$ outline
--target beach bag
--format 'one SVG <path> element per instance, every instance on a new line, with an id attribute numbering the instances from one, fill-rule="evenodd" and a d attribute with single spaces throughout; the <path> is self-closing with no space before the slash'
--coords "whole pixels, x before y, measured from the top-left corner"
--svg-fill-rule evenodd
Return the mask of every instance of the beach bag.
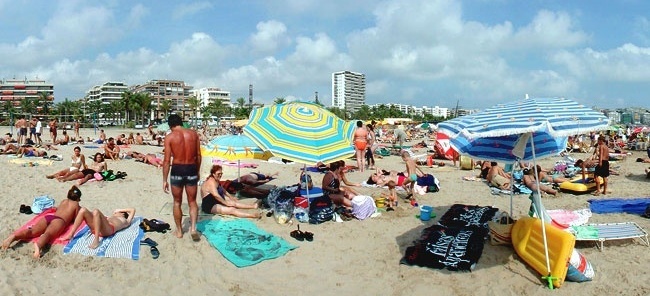
<path id="1" fill-rule="evenodd" d="M 327 196 L 316 197 L 310 204 L 309 211 L 309 224 L 318 224 L 329 221 L 333 219 L 334 215 L 333 205 L 331 199 Z"/>
<path id="2" fill-rule="evenodd" d="M 163 221 L 155 219 L 143 219 L 143 220 L 139 225 L 140 228 L 145 232 L 157 232 L 166 233 L 166 231 L 171 230 L 170 224 L 166 223 Z"/>
<path id="3" fill-rule="evenodd" d="M 507 212 L 503 212 L 496 214 L 494 220 L 488 221 L 488 225 L 490 237 L 490 245 L 512 245 L 511 233 L 515 220 L 513 220 Z"/>
<path id="4" fill-rule="evenodd" d="M 34 198 L 33 203 L 31 207 L 32 212 L 36 214 L 39 214 L 48 209 L 54 207 L 55 201 L 47 195 L 41 195 L 43 196 L 38 196 Z"/>
<path id="5" fill-rule="evenodd" d="M 313 187 L 313 183 L 310 175 L 303 173 L 302 173 L 300 177 L 300 189 L 305 190 L 314 188 Z"/>
<path id="6" fill-rule="evenodd" d="M 371 196 L 357 195 L 351 200 L 352 208 L 352 215 L 356 218 L 360 220 L 364 220 L 370 217 L 376 212 L 377 208 L 374 200 Z"/>
<path id="7" fill-rule="evenodd" d="M 294 208 L 295 192 L 290 191 L 285 189 L 281 191 L 278 197 L 274 199 L 272 210 L 273 208 L 274 217 L 276 221 L 280 224 L 284 224 L 288 222 L 293 216 Z"/>

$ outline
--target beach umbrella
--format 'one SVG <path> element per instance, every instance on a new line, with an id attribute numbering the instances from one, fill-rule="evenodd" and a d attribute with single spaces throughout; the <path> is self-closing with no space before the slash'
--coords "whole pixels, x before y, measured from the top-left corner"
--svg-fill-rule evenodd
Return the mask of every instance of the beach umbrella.
<path id="1" fill-rule="evenodd" d="M 346 122 L 319 105 L 311 103 L 299 102 L 292 102 L 283 104 L 276 104 L 254 109 L 251 113 L 249 120 L 243 130 L 244 134 L 248 136 L 260 147 L 266 151 L 270 151 L 274 156 L 300 163 L 312 165 L 320 162 L 327 163 L 352 157 L 355 151 L 352 145 L 352 141 L 355 125 L 351 122 Z"/>
<path id="2" fill-rule="evenodd" d="M 574 101 L 563 98 L 526 98 L 525 100 L 497 105 L 479 112 L 443 122 L 438 125 L 438 131 L 448 135 L 452 143 L 465 142 L 478 145 L 492 142 L 490 155 L 483 158 L 504 160 L 500 157 L 506 157 L 512 161 L 529 158 L 535 162 L 537 158 L 545 157 L 553 155 L 555 149 L 545 148 L 540 142 L 547 144 L 555 139 L 609 128 L 607 118 L 601 113 L 584 106 Z M 546 266 L 550 276 L 545 278 L 552 284 L 553 279 L 550 270 L 546 232 L 543 213 L 536 213 L 542 219 Z M 539 186 L 537 194 L 533 196 L 535 203 L 541 204 Z M 469 155 L 468 150 L 458 149 L 459 153 Z M 512 195 L 511 197 L 511 213 L 512 211 Z M 549 145 L 562 146 L 551 143 Z"/>
<path id="3" fill-rule="evenodd" d="M 204 156 L 217 158 L 232 161 L 237 160 L 239 164 L 240 164 L 241 159 L 258 159 L 267 160 L 272 156 L 271 153 L 264 151 L 247 136 L 245 135 L 224 135 L 216 137 L 209 141 L 209 143 L 201 146 L 201 155 Z M 240 175 L 240 165 L 238 166 L 238 178 Z"/>
<path id="4" fill-rule="evenodd" d="M 165 132 L 169 130 L 170 130 L 170 128 L 168 124 L 169 123 L 162 123 L 156 126 L 156 130 L 160 132 Z"/>

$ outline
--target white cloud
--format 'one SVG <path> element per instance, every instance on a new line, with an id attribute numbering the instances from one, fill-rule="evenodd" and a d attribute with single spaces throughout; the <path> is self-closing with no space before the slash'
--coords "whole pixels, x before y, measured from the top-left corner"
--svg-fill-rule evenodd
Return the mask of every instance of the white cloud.
<path id="1" fill-rule="evenodd" d="M 202 11 L 211 9 L 213 6 L 213 4 L 207 1 L 202 1 L 198 2 L 194 2 L 186 4 L 177 5 L 172 12 L 172 19 L 177 20 L 182 19 L 195 14 Z"/>
<path id="2" fill-rule="evenodd" d="M 261 22 L 256 25 L 257 30 L 250 38 L 250 42 L 253 48 L 253 51 L 259 53 L 268 54 L 273 53 L 284 46 L 289 44 L 291 41 L 286 35 L 287 31 L 287 27 L 281 22 L 273 20 L 269 20 L 271 21 Z"/>

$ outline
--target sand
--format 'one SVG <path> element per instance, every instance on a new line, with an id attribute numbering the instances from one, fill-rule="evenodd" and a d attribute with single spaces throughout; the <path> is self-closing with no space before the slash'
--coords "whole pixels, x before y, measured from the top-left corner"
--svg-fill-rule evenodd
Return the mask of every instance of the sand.
<path id="1" fill-rule="evenodd" d="M 179 240 L 170 233 L 147 233 L 146 236 L 158 242 L 161 255 L 156 261 L 150 256 L 148 248 L 142 246 L 140 260 L 86 257 L 78 254 L 64 255 L 61 246 L 54 246 L 38 260 L 32 260 L 32 244 L 18 244 L 0 254 L 0 295 L 22 295 L 67 293 L 73 295 L 89 295 L 103 293 L 117 293 L 131 295 L 174 294 L 259 295 L 300 294 L 307 295 L 421 295 L 434 293 L 440 295 L 549 295 L 536 272 L 519 259 L 511 247 L 486 244 L 476 269 L 471 272 L 455 272 L 403 265 L 399 263 L 406 249 L 423 229 L 436 221 L 423 222 L 415 218 L 419 210 L 402 201 L 397 210 L 365 221 L 329 222 L 319 225 L 301 224 L 301 229 L 314 232 L 314 242 L 298 242 L 288 234 L 296 225 L 281 225 L 266 217 L 254 221 L 258 227 L 283 238 L 300 247 L 281 257 L 244 268 L 236 268 L 204 239 L 193 243 L 189 235 Z M 646 295 L 650 293 L 650 285 L 647 281 L 647 264 L 650 260 L 650 248 L 634 240 L 607 242 L 603 252 L 590 243 L 578 243 L 577 247 L 596 268 L 595 280 L 587 283 L 567 283 L 554 293 L 561 295 Z M 132 160 L 108 162 L 109 169 L 127 172 L 128 178 L 111 182 L 91 182 L 80 187 L 83 194 L 81 204 L 90 209 L 98 208 L 105 212 L 124 207 L 135 207 L 138 215 L 148 218 L 156 218 L 172 223 L 171 213 L 160 213 L 161 208 L 173 199 L 162 191 L 161 170 Z M 0 156 L 2 195 L 3 204 L 0 208 L 0 236 L 4 238 L 32 217 L 18 212 L 20 204 L 30 204 L 35 196 L 49 194 L 59 203 L 72 184 L 48 180 L 44 176 L 68 166 L 73 146 L 64 146 L 56 153 L 64 155 L 65 160 L 46 166 L 26 167 L 8 162 L 7 156 Z M 511 198 L 506 195 L 491 195 L 485 182 L 463 181 L 461 177 L 476 175 L 478 171 L 460 170 L 446 161 L 445 167 L 423 169 L 441 180 L 441 191 L 417 197 L 420 205 L 431 205 L 439 218 L 453 203 L 496 207 L 507 211 Z M 643 169 L 648 166 L 633 161 L 646 154 L 634 151 L 626 160 L 617 162 L 612 166 L 620 166 L 620 175 L 610 177 L 611 197 L 647 197 L 650 181 L 645 179 Z M 253 171 L 280 172 L 280 177 L 269 184 L 284 185 L 297 183 L 301 164 L 281 164 L 250 160 L 259 165 L 258 170 L 242 168 L 242 173 Z M 587 200 L 595 197 L 562 193 L 558 198 L 544 198 L 543 202 L 548 209 L 563 209 L 574 210 L 588 208 Z M 590 222 L 635 222 L 650 231 L 650 220 L 630 214 L 594 214 Z M 376 160 L 380 168 L 403 170 L 404 165 L 399 157 L 391 156 Z M 526 196 L 514 196 L 514 217 L 527 214 L 530 203 Z M 369 172 L 348 172 L 348 179 L 359 183 L 369 176 Z M 163 148 L 151 146 L 131 146 L 131 150 L 142 152 L 160 152 Z M 236 178 L 237 168 L 224 167 L 225 178 Z M 204 157 L 202 168 L 203 179 L 208 173 L 211 161 Z M 357 191 L 369 195 L 382 189 L 359 187 Z M 540 163 L 549 168 L 558 158 L 547 158 Z M 83 148 L 81 152 L 88 156 L 100 150 Z M 315 172 L 313 179 L 318 187 L 323 176 Z M 95 137 L 93 130 L 82 130 L 82 136 Z M 108 136 L 115 136 L 123 130 L 107 130 Z M 199 219 L 220 219 L 220 216 L 203 216 Z M 2 126 L 0 132 L 4 135 L 10 128 Z M 578 158 L 587 155 L 575 153 Z"/>

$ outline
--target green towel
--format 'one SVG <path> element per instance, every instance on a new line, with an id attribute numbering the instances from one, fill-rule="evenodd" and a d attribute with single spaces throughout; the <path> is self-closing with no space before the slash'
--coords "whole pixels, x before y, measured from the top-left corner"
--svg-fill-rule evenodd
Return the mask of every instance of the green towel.
<path id="1" fill-rule="evenodd" d="M 572 226 L 573 229 L 576 234 L 576 237 L 578 240 L 583 239 L 598 239 L 599 237 L 599 232 L 597 228 L 593 226 Z"/>
<path id="2" fill-rule="evenodd" d="M 272 259 L 285 255 L 289 251 L 298 248 L 290 244 L 280 237 L 274 235 L 258 228 L 254 223 L 246 219 L 221 219 L 217 220 L 205 220 L 197 223 L 197 230 L 205 236 L 211 245 L 217 249 L 225 258 L 238 267 L 244 267 L 253 265 L 265 260 Z"/>

